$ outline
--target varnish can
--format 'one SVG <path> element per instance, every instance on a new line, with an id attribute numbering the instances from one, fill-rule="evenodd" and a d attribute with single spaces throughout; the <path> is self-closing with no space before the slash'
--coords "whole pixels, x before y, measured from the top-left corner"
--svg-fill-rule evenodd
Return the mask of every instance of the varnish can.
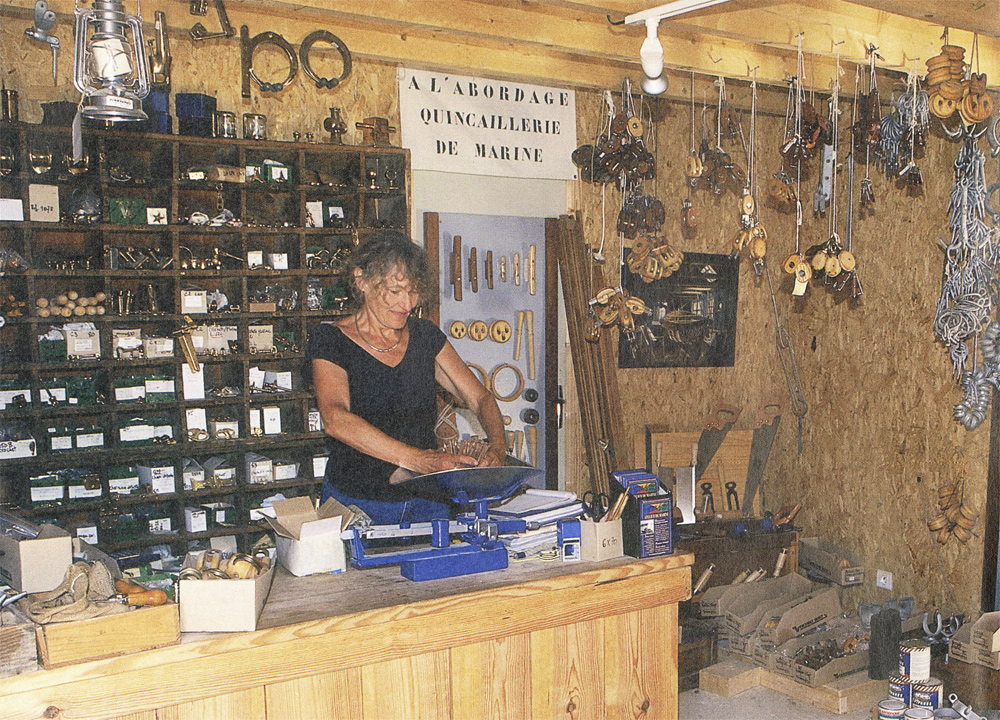
<path id="1" fill-rule="evenodd" d="M 903 702 L 897 699 L 890 699 L 879 702 L 877 720 L 902 720 L 906 707 Z"/>
<path id="2" fill-rule="evenodd" d="M 898 676 L 914 683 L 926 681 L 930 676 L 930 667 L 931 655 L 930 646 L 927 642 L 920 640 L 910 640 L 900 643 L 900 655 Z"/>
<path id="3" fill-rule="evenodd" d="M 898 676 L 890 676 L 888 680 L 888 693 L 890 698 L 898 700 L 904 703 L 904 708 L 911 706 L 912 692 L 912 684 L 907 680 Z"/>
<path id="4" fill-rule="evenodd" d="M 905 711 L 903 715 L 904 720 L 932 720 L 934 716 L 933 711 L 927 708 L 921 707 L 914 708 L 911 708 Z"/>
<path id="5" fill-rule="evenodd" d="M 941 707 L 941 700 L 943 693 L 943 682 L 937 678 L 932 677 L 925 681 L 912 684 L 911 706 L 916 707 L 923 707 L 935 710 Z"/>

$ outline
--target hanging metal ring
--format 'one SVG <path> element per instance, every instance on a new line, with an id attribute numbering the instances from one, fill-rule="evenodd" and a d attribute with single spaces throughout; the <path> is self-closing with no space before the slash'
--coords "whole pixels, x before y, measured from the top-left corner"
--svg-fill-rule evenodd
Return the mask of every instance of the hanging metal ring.
<path id="1" fill-rule="evenodd" d="M 352 56 L 347 46 L 336 36 L 329 31 L 320 29 L 313 32 L 304 39 L 299 50 L 299 56 L 303 70 L 314 83 L 318 89 L 333 89 L 345 81 L 352 71 Z M 312 69 L 309 60 L 309 53 L 315 43 L 322 41 L 330 44 L 341 56 L 343 68 L 339 78 L 325 78 L 317 75 Z"/>
<path id="2" fill-rule="evenodd" d="M 250 98 L 250 80 L 258 85 L 263 92 L 279 92 L 294 79 L 298 71 L 298 61 L 293 47 L 280 34 L 270 31 L 266 31 L 250 38 L 247 26 L 243 25 L 241 29 L 241 56 L 243 76 L 242 89 L 242 97 Z M 289 72 L 285 79 L 276 83 L 269 83 L 261 81 L 256 75 L 253 69 L 253 55 L 258 46 L 266 43 L 273 44 L 283 51 L 289 60 Z"/>

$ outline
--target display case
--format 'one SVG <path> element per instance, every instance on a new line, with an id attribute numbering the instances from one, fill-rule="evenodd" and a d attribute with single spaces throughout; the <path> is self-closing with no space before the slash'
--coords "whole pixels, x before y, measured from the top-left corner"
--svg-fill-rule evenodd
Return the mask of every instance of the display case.
<path id="1" fill-rule="evenodd" d="M 167 544 L 177 553 L 191 540 L 233 534 L 244 547 L 263 531 L 256 520 L 261 501 L 280 492 L 289 496 L 317 492 L 324 470 L 324 435 L 311 390 L 302 383 L 301 370 L 308 333 L 317 324 L 343 313 L 348 290 L 342 270 L 347 253 L 379 227 L 409 231 L 409 155 L 404 149 L 206 138 L 86 129 L 82 161 L 73 162 L 69 129 L 19 123 L 0 124 L 0 504 L 30 519 L 54 521 L 112 553 L 141 555 L 149 546 Z"/>

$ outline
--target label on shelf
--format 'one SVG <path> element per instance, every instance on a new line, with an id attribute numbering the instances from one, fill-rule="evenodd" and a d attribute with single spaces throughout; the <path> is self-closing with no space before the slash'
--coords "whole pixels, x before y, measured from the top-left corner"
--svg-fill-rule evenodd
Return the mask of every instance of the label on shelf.
<path id="1" fill-rule="evenodd" d="M 168 516 L 164 518 L 151 518 L 148 520 L 149 532 L 152 534 L 163 534 L 170 533 L 172 529 L 171 524 L 171 520 Z"/>
<path id="2" fill-rule="evenodd" d="M 153 426 L 147 423 L 141 423 L 120 428 L 119 433 L 119 439 L 121 443 L 141 442 L 151 440 L 154 436 L 154 431 Z"/>
<path id="3" fill-rule="evenodd" d="M 140 399 L 144 399 L 146 395 L 146 390 L 145 385 L 139 385 L 123 387 L 119 386 L 115 386 L 115 400 L 118 402 L 132 402 Z"/>
<path id="4" fill-rule="evenodd" d="M 88 431 L 77 435 L 76 436 L 76 445 L 78 449 L 94 447 L 104 447 L 104 435 L 103 431 Z"/>
<path id="5" fill-rule="evenodd" d="M 279 406 L 266 406 L 262 408 L 263 424 L 263 431 L 265 435 L 270 435 L 281 434 L 282 430 L 281 415 Z"/>
<path id="6" fill-rule="evenodd" d="M 154 494 L 171 494 L 176 492 L 176 488 L 174 468 L 171 464 L 166 466 L 139 466 L 138 468 L 140 483 L 151 487 Z"/>
<path id="7" fill-rule="evenodd" d="M 29 439 L 9 441 L 0 441 L 0 459 L 13 459 L 31 457 L 36 457 L 36 444 L 34 439 Z"/>
<path id="8" fill-rule="evenodd" d="M 251 352 L 270 352 L 274 344 L 273 335 L 273 325 L 250 325 L 248 328 L 248 347 Z"/>
<path id="9" fill-rule="evenodd" d="M 140 486 L 140 481 L 138 475 L 124 477 L 114 478 L 109 477 L 109 491 L 114 494 L 129 495 L 138 491 Z"/>
<path id="10" fill-rule="evenodd" d="M 208 513 L 204 508 L 199 508 L 185 507 L 185 526 L 187 531 L 192 533 L 203 532 L 207 531 Z"/>
<path id="11" fill-rule="evenodd" d="M 207 313 L 207 292 L 204 290 L 181 290 L 181 312 L 196 313 Z"/>
<path id="12" fill-rule="evenodd" d="M 68 498 L 72 500 L 93 499 L 100 498 L 102 495 L 102 490 L 100 486 L 94 489 L 89 489 L 83 484 L 76 485 L 68 485 Z"/>
<path id="13" fill-rule="evenodd" d="M 76 537 L 92 545 L 98 545 L 98 534 L 96 525 L 82 525 L 76 527 Z"/>
<path id="14" fill-rule="evenodd" d="M 30 184 L 28 188 L 28 195 L 29 217 L 31 221 L 40 222 L 59 222 L 59 187 L 54 185 Z"/>

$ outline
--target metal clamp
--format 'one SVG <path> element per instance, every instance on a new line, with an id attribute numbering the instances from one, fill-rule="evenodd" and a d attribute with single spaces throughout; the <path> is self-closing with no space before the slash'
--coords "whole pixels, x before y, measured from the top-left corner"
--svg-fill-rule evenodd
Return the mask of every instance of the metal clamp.
<path id="1" fill-rule="evenodd" d="M 242 98 L 251 98 L 250 87 L 251 80 L 258 85 L 263 92 L 279 92 L 294 79 L 298 71 L 298 61 L 294 49 L 287 40 L 277 33 L 270 31 L 266 31 L 251 38 L 247 26 L 243 25 L 240 30 L 241 44 L 242 88 Z M 256 75 L 252 66 L 254 53 L 258 46 L 267 43 L 275 45 L 285 53 L 289 61 L 289 73 L 285 79 L 276 83 L 267 83 L 260 80 Z"/>
<path id="2" fill-rule="evenodd" d="M 352 71 L 352 56 L 347 46 L 339 38 L 328 31 L 320 29 L 313 32 L 304 39 L 299 49 L 299 56 L 302 68 L 306 74 L 315 84 L 318 89 L 333 89 L 345 81 Z M 320 41 L 326 42 L 333 46 L 341 56 L 343 67 L 340 76 L 335 78 L 325 78 L 318 75 L 314 72 L 309 61 L 309 53 L 313 45 Z"/>

